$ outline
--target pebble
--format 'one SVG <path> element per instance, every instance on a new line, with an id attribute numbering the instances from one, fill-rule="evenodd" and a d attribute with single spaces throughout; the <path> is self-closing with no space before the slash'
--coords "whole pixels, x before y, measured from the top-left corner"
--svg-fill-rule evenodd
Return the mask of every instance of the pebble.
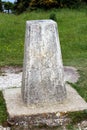
<path id="1" fill-rule="evenodd" d="M 10 127 L 5 127 L 7 128 L 0 126 L 0 130 L 11 130 Z"/>

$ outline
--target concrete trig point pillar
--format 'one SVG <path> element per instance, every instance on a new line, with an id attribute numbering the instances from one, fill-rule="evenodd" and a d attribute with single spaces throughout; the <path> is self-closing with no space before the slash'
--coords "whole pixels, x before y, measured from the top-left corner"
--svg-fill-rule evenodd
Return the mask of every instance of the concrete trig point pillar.
<path id="1" fill-rule="evenodd" d="M 63 67 L 61 53 L 60 45 L 56 22 L 55 22 L 51 20 L 36 20 L 32 21 L 27 21 L 26 24 L 26 31 L 25 46 L 23 71 L 22 84 L 22 96 L 23 100 L 27 105 L 34 104 L 48 104 L 55 103 L 59 101 L 62 101 L 66 96 L 66 92 L 64 78 Z"/>

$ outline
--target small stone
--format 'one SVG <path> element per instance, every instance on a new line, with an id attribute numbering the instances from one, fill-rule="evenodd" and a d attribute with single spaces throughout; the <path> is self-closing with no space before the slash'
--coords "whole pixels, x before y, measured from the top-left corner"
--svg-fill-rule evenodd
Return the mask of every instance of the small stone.
<path id="1" fill-rule="evenodd" d="M 3 128 L 4 127 L 0 126 L 0 130 L 3 130 Z"/>
<path id="2" fill-rule="evenodd" d="M 20 124 L 16 123 L 16 127 L 17 126 Z"/>
<path id="3" fill-rule="evenodd" d="M 58 117 L 60 117 L 61 113 L 60 115 L 60 112 L 57 112 L 56 115 Z"/>
<path id="4" fill-rule="evenodd" d="M 81 130 L 82 130 L 81 125 L 82 124 L 78 123 L 78 129 Z"/>
<path id="5" fill-rule="evenodd" d="M 87 121 L 82 121 L 81 124 L 82 127 L 87 127 Z"/>
<path id="6" fill-rule="evenodd" d="M 82 128 L 85 130 L 87 130 L 87 126 L 86 128 Z"/>
<path id="7" fill-rule="evenodd" d="M 7 127 L 6 130 L 11 130 L 10 127 Z"/>

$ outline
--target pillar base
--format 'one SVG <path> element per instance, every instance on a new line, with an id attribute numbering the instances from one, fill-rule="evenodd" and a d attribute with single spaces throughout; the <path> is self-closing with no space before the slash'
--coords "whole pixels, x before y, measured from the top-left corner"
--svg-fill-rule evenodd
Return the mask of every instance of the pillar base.
<path id="1" fill-rule="evenodd" d="M 59 103 L 59 102 L 54 104 L 54 103 L 43 104 L 43 106 L 38 105 L 26 106 L 25 105 L 22 100 L 21 95 L 21 88 L 17 88 L 7 89 L 3 91 L 4 98 L 6 102 L 7 109 L 8 115 L 9 113 L 9 118 L 8 120 L 9 122 L 23 124 L 23 122 L 25 122 L 29 125 L 36 126 L 41 124 L 42 125 L 49 125 L 47 126 L 55 125 L 55 126 L 59 125 L 59 121 L 58 120 L 60 119 L 61 113 L 73 112 L 74 111 L 79 111 L 87 109 L 87 104 L 78 94 L 71 86 L 67 85 L 66 84 L 67 94 L 67 98 L 63 103 Z"/>

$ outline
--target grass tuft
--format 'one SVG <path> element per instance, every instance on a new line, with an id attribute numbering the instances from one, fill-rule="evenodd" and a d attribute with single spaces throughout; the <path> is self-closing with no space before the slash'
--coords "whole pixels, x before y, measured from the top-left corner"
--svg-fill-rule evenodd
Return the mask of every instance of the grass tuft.
<path id="1" fill-rule="evenodd" d="M 6 122 L 7 118 L 7 113 L 6 106 L 3 96 L 2 92 L 0 90 L 0 124 L 4 124 L 2 123 Z"/>

